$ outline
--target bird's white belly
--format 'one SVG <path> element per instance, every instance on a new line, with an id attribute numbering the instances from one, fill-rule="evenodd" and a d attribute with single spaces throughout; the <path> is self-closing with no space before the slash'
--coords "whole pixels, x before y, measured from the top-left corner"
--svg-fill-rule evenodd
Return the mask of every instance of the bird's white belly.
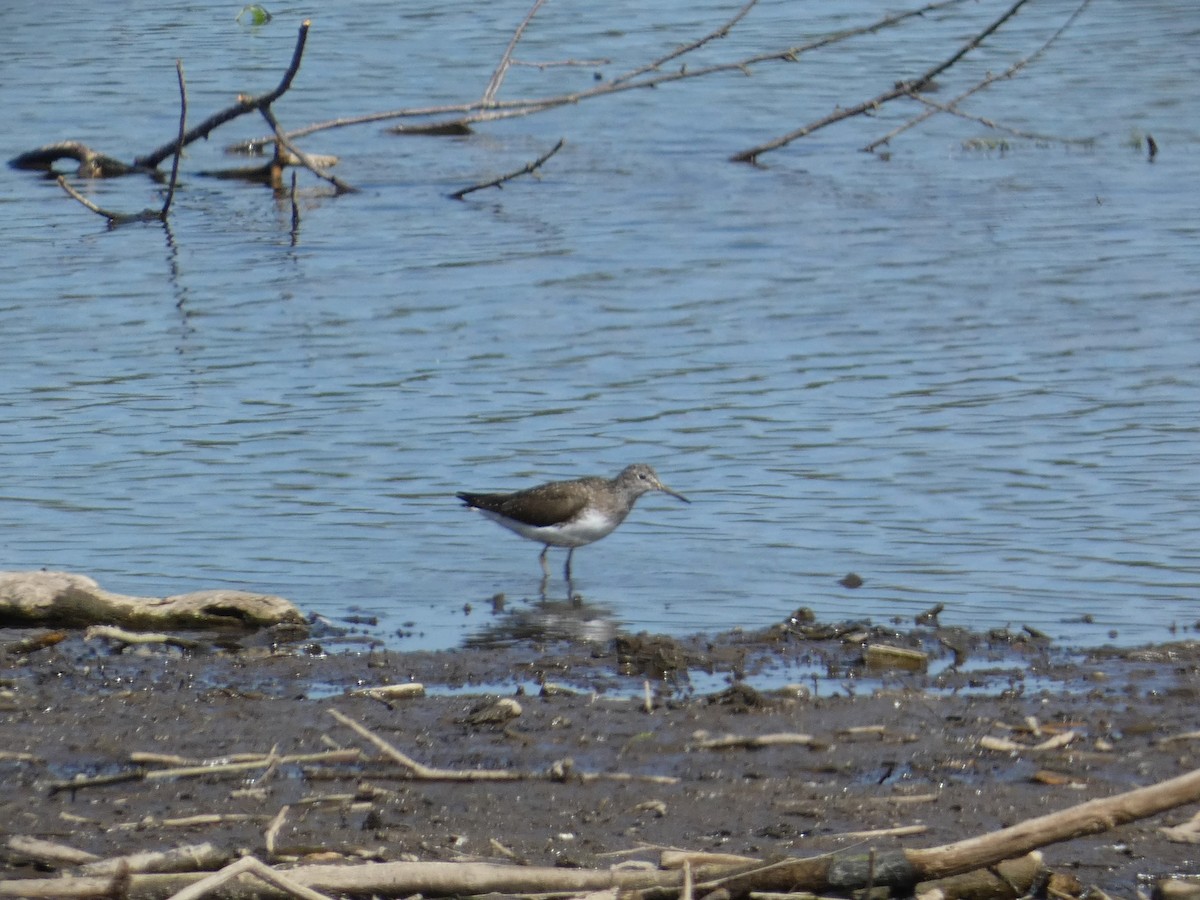
<path id="1" fill-rule="evenodd" d="M 573 548 L 596 541 L 613 531 L 619 521 L 588 511 L 566 522 L 547 526 L 535 526 L 511 519 L 489 510 L 479 509 L 485 516 L 528 539 L 545 544 Z"/>

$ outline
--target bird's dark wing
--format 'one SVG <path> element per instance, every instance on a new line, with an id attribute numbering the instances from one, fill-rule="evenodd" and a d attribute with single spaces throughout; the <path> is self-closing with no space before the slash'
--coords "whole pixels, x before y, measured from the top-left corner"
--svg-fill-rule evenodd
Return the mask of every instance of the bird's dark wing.
<path id="1" fill-rule="evenodd" d="M 458 493 L 458 497 L 471 507 L 488 510 L 536 527 L 552 525 L 571 519 L 586 506 L 587 497 L 575 482 L 560 482 L 548 484 L 509 494 Z"/>

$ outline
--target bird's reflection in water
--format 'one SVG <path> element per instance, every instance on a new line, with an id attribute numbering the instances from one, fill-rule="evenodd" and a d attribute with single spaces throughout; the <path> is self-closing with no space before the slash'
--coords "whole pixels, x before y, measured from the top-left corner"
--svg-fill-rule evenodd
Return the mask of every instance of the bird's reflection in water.
<path id="1" fill-rule="evenodd" d="M 499 647 L 521 642 L 544 641 L 566 641 L 600 643 L 608 643 L 615 637 L 619 624 L 611 608 L 606 605 L 587 602 L 579 593 L 569 598 L 553 599 L 544 596 L 512 607 L 492 601 L 496 619 L 465 639 L 464 645 L 470 647 Z"/>

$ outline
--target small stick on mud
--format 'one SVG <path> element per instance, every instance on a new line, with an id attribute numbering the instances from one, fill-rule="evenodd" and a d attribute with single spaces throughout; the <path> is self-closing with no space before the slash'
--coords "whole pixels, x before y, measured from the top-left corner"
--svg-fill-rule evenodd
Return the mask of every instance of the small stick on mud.
<path id="1" fill-rule="evenodd" d="M 408 756 L 369 729 L 335 709 L 328 709 L 328 713 L 341 723 L 372 743 L 387 756 L 409 771 L 412 777 L 419 780 L 464 782 L 541 780 L 562 781 L 576 779 L 584 782 L 597 780 L 640 781 L 657 784 L 676 784 L 680 779 L 668 776 L 641 775 L 626 773 L 580 773 L 564 762 L 557 763 L 544 772 L 526 772 L 503 769 L 444 769 L 427 766 Z"/>
<path id="2" fill-rule="evenodd" d="M 290 806 L 285 804 L 280 809 L 269 825 L 264 834 L 264 841 L 268 858 L 274 858 L 276 855 L 275 845 L 277 836 L 283 825 L 289 812 Z"/>
<path id="3" fill-rule="evenodd" d="M 800 733 L 776 733 L 770 734 L 748 736 L 744 735 L 730 735 L 698 741 L 694 746 L 698 749 L 754 749 L 772 746 L 789 745 L 812 746 L 818 742 L 812 735 Z"/>

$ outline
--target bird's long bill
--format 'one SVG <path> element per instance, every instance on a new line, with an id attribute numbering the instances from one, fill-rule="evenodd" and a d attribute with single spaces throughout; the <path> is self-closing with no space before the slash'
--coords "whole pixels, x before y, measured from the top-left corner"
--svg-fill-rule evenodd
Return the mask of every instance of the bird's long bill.
<path id="1" fill-rule="evenodd" d="M 667 487 L 660 482 L 659 481 L 658 490 L 676 498 L 683 502 L 690 504 L 690 500 L 681 494 Z"/>

